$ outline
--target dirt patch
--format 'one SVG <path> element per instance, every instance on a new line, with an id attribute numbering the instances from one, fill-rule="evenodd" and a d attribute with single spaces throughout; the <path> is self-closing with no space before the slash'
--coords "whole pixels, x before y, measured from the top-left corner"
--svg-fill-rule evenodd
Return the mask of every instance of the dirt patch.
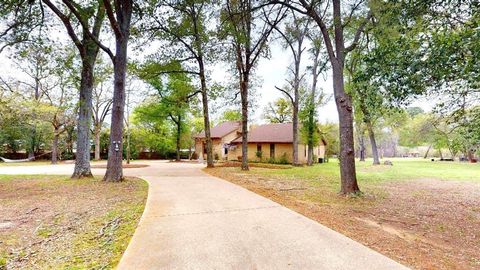
<path id="1" fill-rule="evenodd" d="M 34 176 L 22 177 L 15 176 L 7 180 L 0 180 L 0 244 L 0 262 L 4 260 L 4 267 L 8 269 L 51 269 L 55 268 L 82 269 L 110 269 L 115 266 L 126 247 L 142 214 L 147 194 L 147 186 L 143 180 L 130 178 L 120 183 L 108 183 L 97 180 L 71 180 L 66 177 L 59 177 Z"/>
<path id="2" fill-rule="evenodd" d="M 149 165 L 143 164 L 123 164 L 122 167 L 123 169 L 136 168 L 142 168 L 149 167 Z M 92 165 L 91 168 L 102 169 L 108 168 L 106 164 L 100 164 L 98 165 Z"/>
<path id="3" fill-rule="evenodd" d="M 207 169 L 206 172 L 235 183 L 275 201 L 358 241 L 406 265 L 416 269 L 480 269 L 480 203 L 480 183 L 445 181 L 430 179 L 383 183 L 362 187 L 366 193 L 364 196 L 347 198 L 339 196 L 329 188 L 319 182 L 314 183 L 300 179 L 285 179 L 280 177 L 260 175 L 253 172 L 246 173 L 230 168 Z"/>

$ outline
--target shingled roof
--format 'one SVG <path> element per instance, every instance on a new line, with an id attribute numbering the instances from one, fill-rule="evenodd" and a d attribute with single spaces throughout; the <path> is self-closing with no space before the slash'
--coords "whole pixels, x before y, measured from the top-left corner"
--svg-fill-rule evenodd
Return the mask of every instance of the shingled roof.
<path id="1" fill-rule="evenodd" d="M 210 129 L 211 134 L 211 138 L 221 138 L 236 130 L 241 126 L 241 122 L 239 121 L 228 121 L 220 124 Z M 203 131 L 193 136 L 195 137 L 193 138 L 205 138 L 205 132 Z"/>
<path id="2" fill-rule="evenodd" d="M 251 143 L 293 143 L 293 130 L 292 123 L 280 123 L 276 124 L 271 124 L 261 125 L 253 129 L 248 132 L 248 142 Z M 242 143 L 242 138 L 240 137 L 232 141 L 232 143 Z"/>

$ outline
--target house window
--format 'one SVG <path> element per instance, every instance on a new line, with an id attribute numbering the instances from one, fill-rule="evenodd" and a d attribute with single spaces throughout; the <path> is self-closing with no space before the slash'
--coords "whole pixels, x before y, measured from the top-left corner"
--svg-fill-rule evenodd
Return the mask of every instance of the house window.
<path id="1" fill-rule="evenodd" d="M 261 152 L 262 150 L 262 145 L 261 144 L 257 144 L 257 152 Z"/>
<path id="2" fill-rule="evenodd" d="M 306 158 L 307 156 L 307 150 L 308 146 L 306 144 L 304 148 L 304 154 Z"/>
<path id="3" fill-rule="evenodd" d="M 275 144 L 270 144 L 270 158 L 274 158 L 275 156 Z"/>
<path id="4" fill-rule="evenodd" d="M 207 150 L 205 142 L 202 143 L 203 150 L 203 154 L 207 154 Z"/>

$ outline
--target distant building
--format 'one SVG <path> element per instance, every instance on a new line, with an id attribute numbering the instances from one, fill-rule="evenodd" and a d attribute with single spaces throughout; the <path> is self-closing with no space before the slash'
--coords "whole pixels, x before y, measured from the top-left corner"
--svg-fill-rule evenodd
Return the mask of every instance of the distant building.
<path id="1" fill-rule="evenodd" d="M 292 123 L 282 123 L 280 124 L 270 124 L 255 126 L 251 126 L 248 135 L 248 159 L 256 161 L 267 161 L 273 159 L 277 161 L 284 158 L 290 163 L 293 161 L 293 132 Z M 214 153 L 219 159 L 226 160 L 241 160 L 242 156 L 241 145 L 242 147 L 241 126 L 240 122 L 225 122 L 211 129 Z M 195 149 L 197 156 L 206 158 L 205 141 L 204 132 L 195 136 Z M 317 162 L 325 159 L 325 149 L 326 143 L 322 138 L 317 146 L 314 147 L 313 152 Z M 298 145 L 298 158 L 300 163 L 307 163 L 308 146 L 300 142 Z"/>
<path id="2" fill-rule="evenodd" d="M 228 149 L 227 145 L 233 140 L 237 138 L 241 135 L 241 125 L 240 121 L 229 121 L 220 124 L 210 129 L 214 158 L 216 157 L 219 159 L 226 160 L 228 153 Z M 197 157 L 201 159 L 206 159 L 206 146 L 205 133 L 203 130 L 201 133 L 194 135 L 195 143 L 195 152 Z"/>

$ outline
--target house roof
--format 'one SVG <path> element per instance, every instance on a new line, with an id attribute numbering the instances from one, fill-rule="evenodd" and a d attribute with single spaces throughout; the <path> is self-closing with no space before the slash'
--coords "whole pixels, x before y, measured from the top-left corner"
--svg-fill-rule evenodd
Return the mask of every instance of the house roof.
<path id="1" fill-rule="evenodd" d="M 277 123 L 275 124 L 267 124 L 258 126 L 248 132 L 248 142 L 251 143 L 293 143 L 293 123 Z M 242 143 L 242 137 L 238 137 L 230 143 Z M 326 141 L 322 137 L 321 142 L 326 146 Z"/>
<path id="2" fill-rule="evenodd" d="M 293 134 L 292 123 L 281 123 L 279 124 L 271 124 L 261 125 L 256 127 L 248 132 L 248 143 L 293 143 Z M 240 137 L 232 141 L 232 143 L 242 143 L 242 138 Z"/>
<path id="3" fill-rule="evenodd" d="M 210 129 L 211 137 L 212 138 L 221 138 L 227 135 L 241 127 L 241 122 L 239 121 L 227 121 L 215 126 Z M 193 136 L 195 138 L 205 138 L 205 132 L 203 131 Z"/>

